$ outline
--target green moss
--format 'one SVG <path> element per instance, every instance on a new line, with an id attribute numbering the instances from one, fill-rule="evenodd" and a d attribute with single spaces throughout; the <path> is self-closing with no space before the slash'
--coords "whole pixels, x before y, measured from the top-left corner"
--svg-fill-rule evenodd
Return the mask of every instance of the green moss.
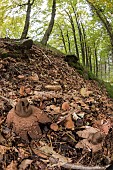
<path id="1" fill-rule="evenodd" d="M 106 82 L 104 82 L 104 84 L 108 93 L 109 97 L 113 98 L 113 87 L 110 83 Z"/>
<path id="2" fill-rule="evenodd" d="M 1 53 L 1 58 L 5 58 L 8 57 L 8 53 L 3 53 L 2 55 Z"/>

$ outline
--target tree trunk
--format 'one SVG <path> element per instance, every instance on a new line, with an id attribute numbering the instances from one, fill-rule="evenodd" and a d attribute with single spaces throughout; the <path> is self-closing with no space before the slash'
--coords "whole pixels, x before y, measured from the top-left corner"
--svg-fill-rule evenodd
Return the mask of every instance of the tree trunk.
<path id="1" fill-rule="evenodd" d="M 75 27 L 74 24 L 73 19 L 70 13 L 65 10 L 65 11 L 67 14 L 70 20 L 70 21 L 72 28 L 74 38 L 74 42 L 76 51 L 76 55 L 79 60 L 79 52 L 78 48 L 76 35 L 75 31 Z"/>
<path id="2" fill-rule="evenodd" d="M 98 61 L 97 54 L 97 50 L 96 46 L 94 50 L 95 62 L 95 67 L 96 71 L 95 69 L 96 73 L 96 77 L 98 77 Z"/>
<path id="3" fill-rule="evenodd" d="M 107 80 L 107 64 L 105 60 L 104 67 L 104 71 L 105 75 L 104 73 L 104 79 Z"/>
<path id="4" fill-rule="evenodd" d="M 75 17 L 77 25 L 79 36 L 81 49 L 82 59 L 82 63 L 85 67 L 85 55 L 84 48 L 83 37 L 81 28 L 80 24 L 78 20 L 78 17 L 72 4 L 71 4 Z"/>
<path id="5" fill-rule="evenodd" d="M 68 32 L 68 31 L 67 29 L 67 33 L 68 45 L 69 53 L 71 53 L 71 47 L 70 40 Z"/>
<path id="6" fill-rule="evenodd" d="M 47 45 L 47 43 L 49 39 L 49 37 L 52 31 L 54 25 L 54 21 L 56 13 L 56 0 L 53 0 L 52 11 L 51 15 L 51 19 L 48 27 L 43 37 L 41 42 L 43 45 Z"/>
<path id="7" fill-rule="evenodd" d="M 27 1 L 29 2 L 25 5 L 27 5 L 26 18 L 24 27 L 21 37 L 21 39 L 25 39 L 27 36 L 29 27 L 30 19 L 31 7 L 33 4 L 35 0 L 33 0 L 30 4 L 30 0 Z"/>
<path id="8" fill-rule="evenodd" d="M 92 73 L 92 62 L 91 55 L 91 51 L 90 47 L 88 47 L 88 51 L 89 61 L 89 69 Z"/>
<path id="9" fill-rule="evenodd" d="M 62 39 L 62 40 L 64 47 L 66 54 L 67 52 L 67 50 L 65 40 L 64 36 L 63 31 L 59 24 L 58 24 L 60 31 Z"/>

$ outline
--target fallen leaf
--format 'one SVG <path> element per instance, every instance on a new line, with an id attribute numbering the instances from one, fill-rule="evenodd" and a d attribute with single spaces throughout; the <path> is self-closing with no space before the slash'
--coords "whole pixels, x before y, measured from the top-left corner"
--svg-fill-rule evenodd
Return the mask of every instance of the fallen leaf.
<path id="1" fill-rule="evenodd" d="M 17 162 L 16 161 L 12 161 L 6 168 L 5 170 L 17 170 Z"/>
<path id="2" fill-rule="evenodd" d="M 95 133 L 99 131 L 99 129 L 88 126 L 87 127 L 85 130 L 82 130 L 75 133 L 77 133 L 79 137 L 86 138 L 90 137 L 89 136 L 89 134 Z"/>
<path id="3" fill-rule="evenodd" d="M 25 86 L 21 86 L 19 92 L 21 96 L 24 96 L 25 94 Z"/>
<path id="4" fill-rule="evenodd" d="M 19 80 L 20 79 L 24 79 L 26 77 L 23 75 L 18 75 Z"/>
<path id="5" fill-rule="evenodd" d="M 5 147 L 7 146 L 0 145 L 0 153 L 3 154 L 8 150 L 11 148 L 9 147 Z"/>
<path id="6" fill-rule="evenodd" d="M 97 152 L 97 151 L 102 149 L 102 143 L 105 137 L 105 134 L 100 131 L 99 129 L 91 127 L 87 128 L 87 129 L 82 131 L 78 131 L 77 133 L 79 137 L 86 138 L 84 139 L 83 139 L 76 144 L 76 148 L 80 148 L 87 149 L 90 151 L 92 150 L 92 152 Z"/>
<path id="7" fill-rule="evenodd" d="M 24 159 L 19 166 L 19 170 L 24 170 L 34 161 L 29 159 L 28 159 Z"/>
<path id="8" fill-rule="evenodd" d="M 39 80 L 39 78 L 37 74 L 35 72 L 33 75 L 29 77 L 29 79 L 35 82 L 38 82 Z"/>
<path id="9" fill-rule="evenodd" d="M 28 157 L 29 155 L 29 153 L 23 148 L 19 147 L 18 150 L 18 152 L 19 158 L 24 159 Z"/>
<path id="10" fill-rule="evenodd" d="M 60 107 L 58 107 L 54 105 L 50 105 L 50 109 L 54 110 L 55 113 L 60 113 Z M 49 110 L 49 107 L 48 108 Z"/>
<path id="11" fill-rule="evenodd" d="M 50 126 L 51 129 L 55 131 L 58 131 L 58 127 L 59 128 L 57 124 L 56 123 L 52 123 Z"/>
<path id="12" fill-rule="evenodd" d="M 97 145 L 94 145 L 87 140 L 88 139 L 84 139 L 80 141 L 76 144 L 76 146 L 74 147 L 78 148 L 87 149 L 89 151 L 93 150 L 91 151 L 94 152 L 94 153 L 102 149 L 102 144 L 101 143 Z"/>
<path id="13" fill-rule="evenodd" d="M 81 88 L 80 90 L 80 94 L 84 97 L 87 97 L 87 88 Z"/>
<path id="14" fill-rule="evenodd" d="M 48 145 L 44 145 L 46 146 L 42 146 L 41 148 L 38 148 L 45 153 L 49 155 L 47 156 L 50 156 L 56 159 L 58 159 L 58 163 L 56 165 L 60 166 L 59 167 L 67 163 L 68 161 L 68 163 L 71 162 L 71 159 L 63 156 L 55 152 L 52 147 L 49 147 Z"/>
<path id="15" fill-rule="evenodd" d="M 31 88 L 29 87 L 30 88 L 25 88 L 25 92 L 28 94 L 32 93 L 31 92 Z"/>
<path id="16" fill-rule="evenodd" d="M 107 135 L 109 131 L 109 129 L 110 129 L 112 125 L 109 119 L 107 122 L 106 120 L 106 122 L 102 124 L 101 128 L 103 132 Z"/>
<path id="17" fill-rule="evenodd" d="M 93 93 L 92 91 L 88 91 L 87 88 L 81 88 L 80 90 L 80 94 L 84 97 L 89 97 L 89 95 Z"/>

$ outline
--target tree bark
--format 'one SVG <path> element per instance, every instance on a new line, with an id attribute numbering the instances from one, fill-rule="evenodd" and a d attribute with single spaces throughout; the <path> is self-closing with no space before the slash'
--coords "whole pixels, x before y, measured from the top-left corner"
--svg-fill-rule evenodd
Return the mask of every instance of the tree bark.
<path id="1" fill-rule="evenodd" d="M 53 0 L 52 10 L 50 22 L 48 27 L 43 37 L 41 42 L 43 45 L 47 45 L 47 43 L 49 39 L 49 37 L 52 31 L 54 25 L 54 21 L 56 13 L 56 0 Z"/>
<path id="2" fill-rule="evenodd" d="M 67 35 L 68 45 L 69 53 L 71 53 L 71 45 L 69 36 L 68 31 L 67 29 L 67 33 L 66 37 Z"/>
<path id="3" fill-rule="evenodd" d="M 79 36 L 81 49 L 82 59 L 82 63 L 85 67 L 85 55 L 84 48 L 83 37 L 81 28 L 80 24 L 78 20 L 78 17 L 72 4 L 71 4 L 75 17 L 75 18 L 77 25 Z"/>
<path id="4" fill-rule="evenodd" d="M 21 39 L 25 39 L 27 36 L 29 27 L 30 19 L 31 8 L 35 0 L 33 0 L 31 3 L 30 0 L 28 0 L 28 3 L 26 4 L 27 6 L 26 16 L 24 28 L 21 36 Z"/>
<path id="5" fill-rule="evenodd" d="M 94 50 L 95 62 L 95 67 L 96 77 L 98 77 L 98 60 L 97 53 L 97 49 L 94 43 Z"/>
<path id="6" fill-rule="evenodd" d="M 61 35 L 63 44 L 64 46 L 65 51 L 67 54 L 67 50 L 65 40 L 64 36 L 63 31 L 59 24 L 58 25 L 58 26 L 60 30 Z"/>
<path id="7" fill-rule="evenodd" d="M 92 62 L 91 53 L 91 49 L 92 48 L 88 47 L 88 51 L 89 61 L 89 68 L 92 73 Z"/>
<path id="8" fill-rule="evenodd" d="M 76 54 L 79 60 L 79 52 L 78 48 L 76 35 L 75 30 L 75 28 L 72 16 L 71 15 L 68 11 L 65 10 L 65 11 L 67 14 L 70 20 L 70 21 L 72 28 L 74 38 L 74 42 L 76 51 Z"/>

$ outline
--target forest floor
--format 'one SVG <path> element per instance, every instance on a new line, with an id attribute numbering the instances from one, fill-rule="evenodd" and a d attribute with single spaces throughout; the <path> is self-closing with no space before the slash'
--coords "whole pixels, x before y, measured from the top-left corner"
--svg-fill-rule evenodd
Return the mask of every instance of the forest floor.
<path id="1" fill-rule="evenodd" d="M 0 44 L 0 128 L 0 170 L 52 170 L 77 169 L 92 170 L 93 168 L 103 170 L 112 163 L 113 159 L 113 104 L 113 100 L 108 97 L 106 90 L 104 86 L 100 86 L 99 83 L 93 80 L 86 80 L 73 68 L 69 66 L 67 62 L 64 61 L 64 56 L 59 53 L 59 54 L 45 48 L 42 48 L 37 45 L 32 45 L 32 49 L 25 49 L 21 48 L 12 41 L 0 39 Z M 25 134 L 20 132 L 16 133 L 16 127 L 14 127 L 13 120 L 8 120 L 7 116 L 12 108 L 21 98 L 27 98 L 30 104 L 40 109 L 39 112 L 43 112 L 50 121 L 44 121 L 47 123 L 42 123 L 42 116 L 37 124 L 41 130 L 41 137 L 35 136 L 35 133 L 31 127 L 30 122 L 27 130 L 28 136 L 24 138 Z M 8 126 L 8 121 L 12 121 L 12 126 Z M 19 128 L 24 132 L 24 126 Z"/>

